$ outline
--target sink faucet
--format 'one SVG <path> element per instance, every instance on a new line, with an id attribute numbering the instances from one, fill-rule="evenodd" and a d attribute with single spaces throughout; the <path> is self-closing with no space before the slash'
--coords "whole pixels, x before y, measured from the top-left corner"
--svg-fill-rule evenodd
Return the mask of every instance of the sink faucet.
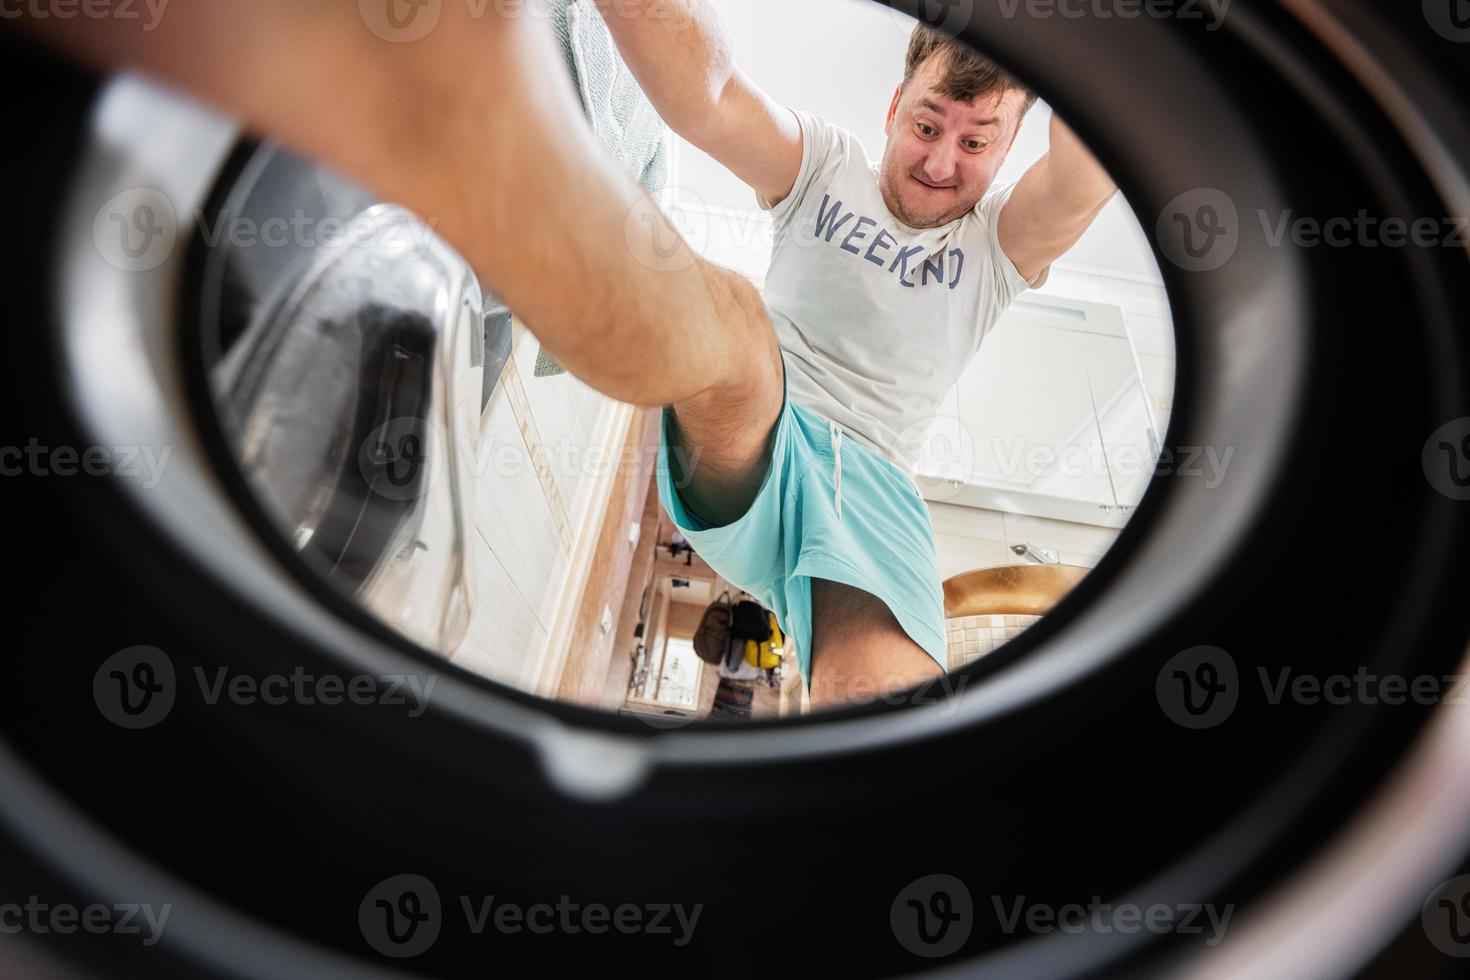
<path id="1" fill-rule="evenodd" d="M 1032 558 L 1036 562 L 1046 564 L 1061 564 L 1058 554 L 1054 551 L 1038 548 L 1027 543 L 1019 543 L 1010 548 L 1015 554 Z"/>

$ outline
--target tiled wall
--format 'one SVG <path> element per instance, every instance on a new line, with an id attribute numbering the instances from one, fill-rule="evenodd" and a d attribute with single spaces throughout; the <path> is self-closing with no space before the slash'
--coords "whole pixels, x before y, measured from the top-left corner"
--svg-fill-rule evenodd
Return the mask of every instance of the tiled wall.
<path id="1" fill-rule="evenodd" d="M 536 669 L 566 590 L 567 571 L 592 489 L 592 469 L 598 461 L 589 454 L 604 414 L 616 405 L 568 374 L 538 378 L 532 374 L 539 344 L 518 322 L 514 327 L 513 353 L 484 412 L 474 480 L 476 602 L 466 639 L 451 658 L 463 666 L 522 689 L 534 685 Z"/>
<path id="2" fill-rule="evenodd" d="M 950 619 L 947 623 L 948 629 L 947 647 L 948 669 L 954 671 L 992 651 L 1004 643 L 1015 638 L 1040 617 L 1025 615 L 985 615 Z"/>
<path id="3" fill-rule="evenodd" d="M 940 576 L 942 580 L 974 569 L 1032 562 L 1010 551 L 1011 546 L 1024 543 L 1056 553 L 1061 563 L 1093 568 L 1120 532 L 1116 529 L 933 502 L 928 503 L 934 527 Z M 1008 615 L 968 617 L 948 620 L 948 657 L 951 670 L 987 653 L 1037 621 L 1035 616 Z"/>
<path id="4" fill-rule="evenodd" d="M 1060 563 L 1093 568 L 1120 532 L 1116 529 L 933 502 L 928 503 L 934 527 L 938 561 L 941 580 L 978 568 L 1033 563 L 1032 559 L 1011 552 L 1011 546 L 1024 543 L 1056 553 Z M 948 666 L 951 671 L 993 650 L 1035 622 L 1038 617 L 1019 615 L 960 617 L 948 620 Z"/>

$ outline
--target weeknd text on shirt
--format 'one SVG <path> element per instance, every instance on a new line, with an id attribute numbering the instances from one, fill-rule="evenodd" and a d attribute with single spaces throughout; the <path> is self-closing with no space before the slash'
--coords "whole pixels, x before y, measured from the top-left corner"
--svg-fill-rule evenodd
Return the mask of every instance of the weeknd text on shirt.
<path id="1" fill-rule="evenodd" d="M 960 283 L 965 266 L 965 252 L 957 247 L 942 251 L 927 259 L 921 258 L 927 250 L 924 246 L 900 246 L 897 238 L 875 219 L 845 209 L 842 200 L 833 201 L 829 194 L 824 194 L 817 216 L 814 236 L 854 256 L 854 261 L 867 261 L 896 276 L 904 288 L 916 288 L 933 284 L 945 285 L 952 290 Z"/>

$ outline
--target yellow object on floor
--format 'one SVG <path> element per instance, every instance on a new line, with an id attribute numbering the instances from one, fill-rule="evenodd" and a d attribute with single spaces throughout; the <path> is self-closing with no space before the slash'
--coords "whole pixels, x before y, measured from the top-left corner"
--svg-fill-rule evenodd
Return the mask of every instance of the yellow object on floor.
<path id="1" fill-rule="evenodd" d="M 782 636 L 773 613 L 767 612 L 771 629 L 771 639 L 758 644 L 753 640 L 746 640 L 745 661 L 761 669 L 771 669 L 781 664 L 781 654 L 777 651 L 784 645 Z"/>

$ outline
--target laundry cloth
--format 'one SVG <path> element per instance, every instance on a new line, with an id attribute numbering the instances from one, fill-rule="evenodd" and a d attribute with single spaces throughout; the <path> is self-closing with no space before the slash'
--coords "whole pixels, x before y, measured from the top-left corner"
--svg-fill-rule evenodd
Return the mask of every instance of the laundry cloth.
<path id="1" fill-rule="evenodd" d="M 541 0 L 572 76 L 595 136 L 623 169 L 651 194 L 659 194 L 667 180 L 668 152 L 665 136 L 667 128 L 622 58 L 604 19 L 591 0 Z M 538 377 L 565 373 L 563 368 L 543 350 L 539 350 L 533 374 Z"/>

